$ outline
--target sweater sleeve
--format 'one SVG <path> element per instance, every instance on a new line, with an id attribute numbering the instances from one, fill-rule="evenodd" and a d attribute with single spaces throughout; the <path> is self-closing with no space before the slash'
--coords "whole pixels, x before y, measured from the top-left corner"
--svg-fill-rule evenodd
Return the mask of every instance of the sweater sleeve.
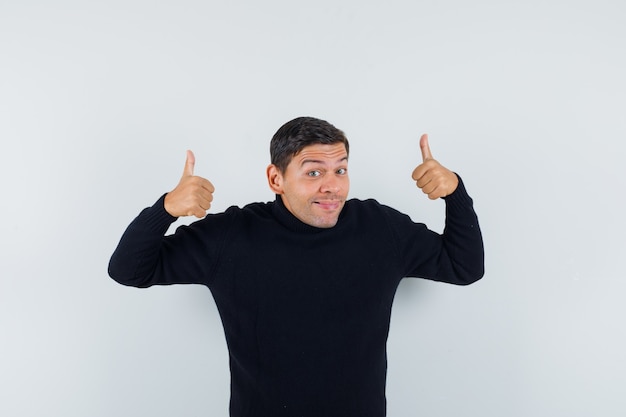
<path id="1" fill-rule="evenodd" d="M 445 226 L 442 238 L 444 249 L 447 255 L 458 284 L 468 285 L 482 278 L 484 274 L 484 247 L 482 235 L 477 216 L 473 207 L 473 201 L 466 190 L 463 182 L 459 176 L 459 185 L 453 194 L 445 198 L 446 204 L 446 213 Z"/>
<path id="2" fill-rule="evenodd" d="M 211 275 L 211 269 L 216 261 L 220 237 L 219 226 L 211 227 L 206 218 L 186 226 L 179 227 L 173 235 L 164 236 L 170 226 L 176 219 L 164 209 L 164 194 L 154 205 L 143 210 L 128 226 L 110 259 L 108 269 L 109 276 L 120 284 L 143 288 L 154 285 L 187 284 L 195 283 L 208 285 Z M 206 232 L 212 229 L 212 233 Z"/>
<path id="3" fill-rule="evenodd" d="M 459 177 L 459 184 L 456 190 L 450 195 L 444 198 L 446 206 L 445 228 L 442 235 L 427 229 L 423 224 L 413 223 L 408 217 L 394 221 L 394 227 L 397 238 L 398 248 L 404 267 L 405 277 L 419 277 L 459 285 L 468 285 L 480 279 L 484 274 L 484 250 L 482 236 L 477 217 L 473 207 L 473 201 L 466 191 L 463 181 Z"/>

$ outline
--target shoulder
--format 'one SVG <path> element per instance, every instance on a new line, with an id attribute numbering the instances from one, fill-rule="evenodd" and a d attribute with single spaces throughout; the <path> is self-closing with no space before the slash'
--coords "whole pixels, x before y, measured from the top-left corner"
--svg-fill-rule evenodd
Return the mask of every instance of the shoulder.
<path id="1" fill-rule="evenodd" d="M 272 219 L 272 207 L 274 203 L 270 202 L 255 202 L 244 205 L 243 207 L 233 205 L 229 207 L 221 213 L 207 215 L 205 219 L 209 222 L 224 222 L 228 223 L 232 226 L 249 224 Z"/>
<path id="2" fill-rule="evenodd" d="M 346 214 L 359 218 L 365 218 L 370 220 L 387 221 L 395 221 L 399 219 L 408 219 L 407 215 L 391 207 L 381 203 L 374 199 L 367 199 L 363 200 L 357 199 L 351 199 L 346 202 L 345 210 L 346 208 Z"/>
<path id="3" fill-rule="evenodd" d="M 249 203 L 243 206 L 234 205 L 230 206 L 224 210 L 219 212 L 211 213 L 209 212 L 205 218 L 210 219 L 214 219 L 229 218 L 241 216 L 248 216 L 263 215 L 271 212 L 271 207 L 273 203 L 267 202 L 252 202 L 254 203 Z"/>
<path id="4" fill-rule="evenodd" d="M 194 229 L 198 230 L 209 229 L 213 231 L 222 229 L 225 230 L 229 229 L 250 219 L 267 216 L 270 211 L 269 207 L 270 203 L 251 203 L 242 207 L 234 205 L 229 207 L 222 211 L 212 213 L 210 212 L 203 218 L 179 227 L 181 229 Z"/>
<path id="5" fill-rule="evenodd" d="M 367 199 L 363 200 L 354 198 L 346 201 L 346 208 L 347 208 L 356 212 L 385 212 L 403 214 L 395 209 L 391 207 L 381 203 L 374 199 Z"/>

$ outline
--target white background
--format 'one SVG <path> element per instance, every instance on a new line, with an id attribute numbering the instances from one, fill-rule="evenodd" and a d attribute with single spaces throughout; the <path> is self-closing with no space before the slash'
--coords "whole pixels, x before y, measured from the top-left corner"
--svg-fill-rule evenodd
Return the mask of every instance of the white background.
<path id="1" fill-rule="evenodd" d="M 389 416 L 622 416 L 626 414 L 624 239 L 626 103 L 626 7 L 622 1 L 356 1 L 74 1 L 0 0 L 0 213 L 3 223 L 0 242 L 0 416 L 227 416 L 229 377 L 223 331 L 209 290 L 197 285 L 138 290 L 120 286 L 106 276 L 107 262 L 125 227 L 139 211 L 176 185 L 183 168 L 186 148 L 196 151 L 196 172 L 216 184 L 214 211 L 273 198 L 264 179 L 269 140 L 280 124 L 303 114 L 324 118 L 345 131 L 351 142 L 352 197 L 373 197 L 440 231 L 444 205 L 423 197 L 409 177 L 420 160 L 418 135 L 428 131 L 434 156 L 463 177 L 479 214 L 486 245 L 486 275 L 482 281 L 465 288 L 419 280 L 404 280 L 396 298 L 389 341 L 388 410 Z"/>

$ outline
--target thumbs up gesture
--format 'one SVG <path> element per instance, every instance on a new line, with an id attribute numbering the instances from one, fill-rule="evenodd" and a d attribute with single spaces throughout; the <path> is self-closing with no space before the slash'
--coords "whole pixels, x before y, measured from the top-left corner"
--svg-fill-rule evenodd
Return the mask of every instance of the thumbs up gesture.
<path id="1" fill-rule="evenodd" d="M 433 158 L 430 149 L 427 134 L 423 134 L 420 139 L 420 145 L 423 162 L 415 168 L 412 174 L 412 178 L 416 181 L 416 185 L 432 200 L 442 197 L 446 197 L 456 190 L 459 181 L 457 175 L 443 166 Z"/>
<path id="2" fill-rule="evenodd" d="M 174 217 L 189 216 L 193 215 L 199 218 L 206 216 L 206 211 L 210 208 L 213 198 L 214 186 L 207 180 L 194 174 L 195 157 L 192 151 L 188 150 L 183 174 L 176 188 L 166 195 L 164 203 L 165 210 Z"/>

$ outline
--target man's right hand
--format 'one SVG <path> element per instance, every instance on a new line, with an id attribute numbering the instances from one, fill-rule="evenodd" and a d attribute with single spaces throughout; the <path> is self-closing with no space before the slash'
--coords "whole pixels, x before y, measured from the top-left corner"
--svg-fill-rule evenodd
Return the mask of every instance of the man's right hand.
<path id="1" fill-rule="evenodd" d="M 165 210 L 174 217 L 189 216 L 193 215 L 200 218 L 206 216 L 206 211 L 210 208 L 213 198 L 214 186 L 206 179 L 198 176 L 194 176 L 195 157 L 192 151 L 188 150 L 183 174 L 176 188 L 167 194 L 164 201 Z"/>

